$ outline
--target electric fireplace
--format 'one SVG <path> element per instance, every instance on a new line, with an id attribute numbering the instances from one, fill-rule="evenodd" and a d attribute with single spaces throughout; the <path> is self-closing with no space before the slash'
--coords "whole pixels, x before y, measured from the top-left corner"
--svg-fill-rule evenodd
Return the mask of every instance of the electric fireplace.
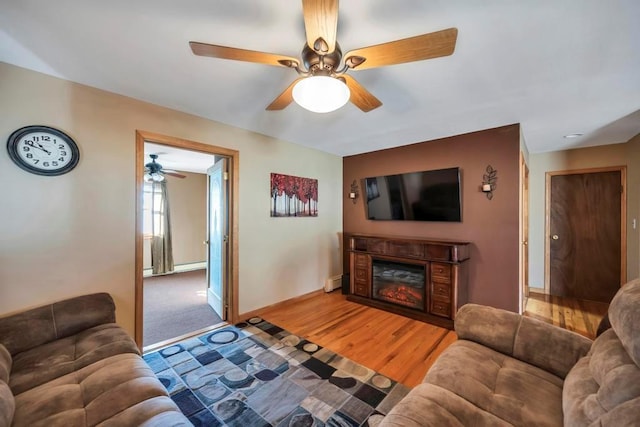
<path id="1" fill-rule="evenodd" d="M 425 286 L 426 282 L 425 269 L 425 265 L 403 263 L 377 259 L 372 259 L 372 297 L 375 299 L 423 311 L 425 308 Z"/>

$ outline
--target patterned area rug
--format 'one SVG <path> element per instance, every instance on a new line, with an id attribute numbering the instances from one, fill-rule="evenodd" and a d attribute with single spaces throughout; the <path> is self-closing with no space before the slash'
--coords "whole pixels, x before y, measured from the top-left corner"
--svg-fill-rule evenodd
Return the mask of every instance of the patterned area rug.
<path id="1" fill-rule="evenodd" d="M 252 318 L 246 322 L 221 328 L 144 355 L 146 360 L 182 411 L 195 426 L 306 426 L 376 426 L 385 414 L 409 391 L 407 387 L 331 351 L 290 333 L 260 318 Z"/>

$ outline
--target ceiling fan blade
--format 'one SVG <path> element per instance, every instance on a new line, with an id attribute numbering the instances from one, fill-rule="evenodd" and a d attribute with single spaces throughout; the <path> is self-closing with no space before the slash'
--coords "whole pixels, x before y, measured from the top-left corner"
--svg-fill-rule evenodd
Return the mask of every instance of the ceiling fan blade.
<path id="1" fill-rule="evenodd" d="M 162 173 L 164 173 L 166 175 L 172 176 L 178 178 L 186 178 L 186 175 L 185 175 L 172 171 L 163 170 Z"/>
<path id="2" fill-rule="evenodd" d="M 338 0 L 303 0 L 302 3 L 306 34 L 308 46 L 313 50 L 319 54 L 325 55 L 334 51 L 336 42 L 338 11 Z"/>
<path id="3" fill-rule="evenodd" d="M 271 111 L 277 110 L 281 110 L 287 107 L 293 100 L 292 92 L 294 87 L 296 83 L 304 78 L 298 78 L 291 83 L 269 106 L 265 109 Z"/>
<path id="4" fill-rule="evenodd" d="M 338 78 L 344 79 L 350 91 L 350 101 L 364 112 L 368 112 L 381 106 L 383 103 L 368 91 L 352 77 L 346 74 Z"/>
<path id="5" fill-rule="evenodd" d="M 295 58 L 284 55 L 273 54 L 269 53 L 242 49 L 190 41 L 189 44 L 192 50 L 195 55 L 234 60 L 294 68 L 299 64 L 299 61 Z"/>
<path id="6" fill-rule="evenodd" d="M 456 27 L 444 30 L 390 42 L 349 51 L 345 56 L 345 63 L 351 68 L 359 70 L 423 60 L 451 55 L 454 51 L 458 32 Z"/>

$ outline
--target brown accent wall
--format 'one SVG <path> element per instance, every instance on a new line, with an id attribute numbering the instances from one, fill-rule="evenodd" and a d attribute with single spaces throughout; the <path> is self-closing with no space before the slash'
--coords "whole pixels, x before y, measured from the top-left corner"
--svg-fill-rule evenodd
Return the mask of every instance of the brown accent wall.
<path id="1" fill-rule="evenodd" d="M 345 235 L 360 233 L 432 238 L 448 238 L 472 242 L 471 249 L 469 291 L 470 301 L 518 312 L 519 300 L 519 168 L 520 126 L 516 124 L 427 142 L 346 157 L 343 160 L 343 230 Z M 355 179 L 362 195 L 363 179 L 367 177 L 425 170 L 459 167 L 461 175 L 462 207 L 462 223 L 402 221 L 372 221 L 365 218 L 365 200 L 360 196 L 355 204 L 347 197 L 352 183 Z M 497 170 L 497 186 L 492 200 L 488 200 L 480 188 L 487 164 Z M 345 271 L 349 264 L 344 261 Z"/>

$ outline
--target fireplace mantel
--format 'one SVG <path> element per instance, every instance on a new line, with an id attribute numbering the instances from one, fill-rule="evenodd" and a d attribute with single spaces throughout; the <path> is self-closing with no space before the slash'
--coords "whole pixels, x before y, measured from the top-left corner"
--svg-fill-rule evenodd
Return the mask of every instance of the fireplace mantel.
<path id="1" fill-rule="evenodd" d="M 432 239 L 426 239 L 386 236 L 362 235 L 350 235 L 348 245 L 350 268 L 350 293 L 347 300 L 368 305 L 448 328 L 452 329 L 457 309 L 467 302 L 468 271 L 469 242 Z M 382 264 L 393 262 L 424 269 L 424 284 L 419 288 L 425 292 L 420 307 L 411 308 L 401 303 L 390 302 L 386 294 L 382 299 L 374 293 L 374 277 L 373 268 L 376 263 Z"/>

